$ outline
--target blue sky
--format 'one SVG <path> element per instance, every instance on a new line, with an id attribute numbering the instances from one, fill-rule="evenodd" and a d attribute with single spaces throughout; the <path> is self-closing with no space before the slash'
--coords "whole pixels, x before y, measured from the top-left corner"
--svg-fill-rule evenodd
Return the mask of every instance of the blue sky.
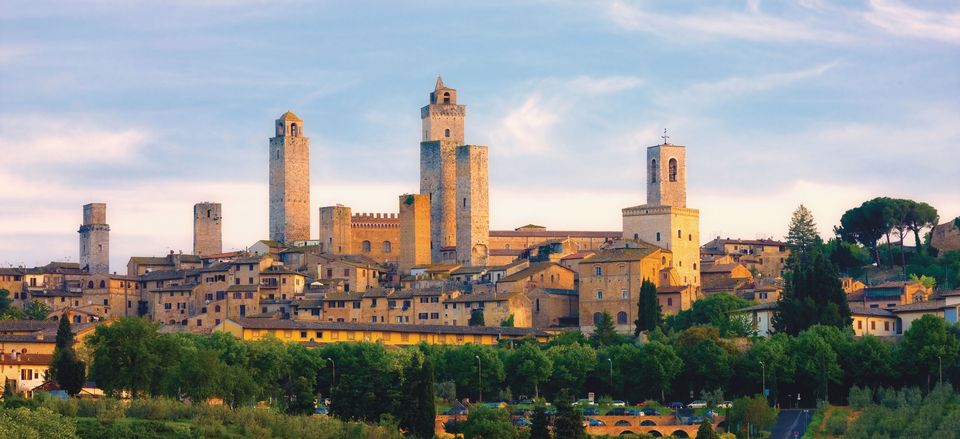
<path id="1" fill-rule="evenodd" d="M 782 237 L 791 211 L 801 202 L 812 208 L 822 231 L 827 234 L 844 210 L 879 194 L 930 201 L 946 219 L 960 215 L 960 11 L 956 2 L 910 2 L 903 0 L 766 2 L 762 1 L 350 2 L 218 1 L 121 2 L 115 1 L 5 2 L 0 7 L 0 206 L 0 264 L 37 265 L 54 259 L 75 261 L 82 203 L 108 202 L 112 267 L 121 273 L 128 257 L 191 249 L 191 205 L 204 200 L 224 202 L 225 249 L 242 248 L 267 235 L 267 144 L 274 119 L 289 108 L 303 118 L 311 144 L 313 235 L 318 207 L 342 202 L 357 211 L 396 212 L 397 195 L 418 190 L 419 112 L 439 73 L 468 107 L 467 142 L 490 146 L 491 227 L 502 230 L 533 222 L 555 229 L 620 229 L 620 208 L 645 202 L 643 153 L 667 127 L 672 142 L 688 146 L 689 206 L 701 209 L 701 236 Z"/>

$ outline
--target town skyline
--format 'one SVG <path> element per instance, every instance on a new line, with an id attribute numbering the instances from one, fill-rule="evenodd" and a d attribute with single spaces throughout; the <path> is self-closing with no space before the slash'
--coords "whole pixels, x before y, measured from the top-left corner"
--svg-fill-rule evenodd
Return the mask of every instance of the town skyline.
<path id="1" fill-rule="evenodd" d="M 621 230 L 621 208 L 645 202 L 643 153 L 667 127 L 671 142 L 689 147 L 689 204 L 701 209 L 701 244 L 718 236 L 749 239 L 762 235 L 782 240 L 790 213 L 801 203 L 810 207 L 825 238 L 844 211 L 880 194 L 915 199 L 935 205 L 944 221 L 960 215 L 960 201 L 948 183 L 960 179 L 950 160 L 929 159 L 953 154 L 960 132 L 948 122 L 960 115 L 957 103 L 941 90 L 954 88 L 955 57 L 946 56 L 960 43 L 944 3 L 919 6 L 878 0 L 854 8 L 813 1 L 790 7 L 757 2 L 716 6 L 725 13 L 713 16 L 693 6 L 658 7 L 615 1 L 594 9 L 568 4 L 546 6 L 549 19 L 529 12 L 509 19 L 483 8 L 433 9 L 446 18 L 438 30 L 463 29 L 455 38 L 415 40 L 429 19 L 413 16 L 408 24 L 391 20 L 388 6 L 376 10 L 355 30 L 336 21 L 351 14 L 350 8 L 301 6 L 302 18 L 326 24 L 324 32 L 283 28 L 284 12 L 245 13 L 251 5 L 176 5 L 168 10 L 91 5 L 83 22 L 61 13 L 25 9 L 5 12 L 0 133 L 0 153 L 12 159 L 0 164 L 0 201 L 11 208 L 0 214 L 0 265 L 41 265 L 51 260 L 76 261 L 76 233 L 82 204 L 105 201 L 112 230 L 112 267 L 121 267 L 129 256 L 191 250 L 191 205 L 206 200 L 224 204 L 224 250 L 241 249 L 267 237 L 267 169 L 264 163 L 273 120 L 289 108 L 303 118 L 315 152 L 311 156 L 311 237 L 316 238 L 318 207 L 342 203 L 359 212 L 397 212 L 395 194 L 417 192 L 418 111 L 439 73 L 468 105 L 467 140 L 490 148 L 490 227 L 503 231 L 533 222 L 553 230 Z M 652 23 L 669 22 L 694 34 L 705 46 L 691 46 Z M 113 40 L 101 47 L 99 36 L 117 33 L 147 46 L 146 52 Z M 537 38 L 509 39 L 539 31 L 565 42 L 570 52 Z M 29 20 L 64 26 L 46 36 L 30 31 Z M 718 16 L 756 31 L 753 37 L 735 27 L 691 25 L 724 23 Z M 147 26 L 140 18 L 149 9 L 166 25 Z M 591 37 L 604 52 L 575 45 L 578 37 Z M 385 47 L 397 52 L 378 65 L 370 63 Z M 536 67 L 516 57 L 518 53 L 540 53 Z M 293 47 L 266 44 L 279 38 L 303 42 Z M 484 30 L 483 23 L 504 24 L 502 35 Z M 276 71 L 260 61 L 276 57 L 285 68 Z M 371 31 L 368 45 L 357 40 L 357 32 Z M 557 30 L 550 18 L 568 23 L 566 31 Z M 45 86 L 28 94 L 30 80 Z M 705 73 L 695 67 L 708 63 L 716 67 Z M 69 61 L 70 72 L 51 68 Z M 528 31 L 510 27 L 525 19 Z M 570 53 L 589 64 L 569 62 Z M 199 21 L 222 14 L 214 24 Z M 875 69 L 889 63 L 904 69 Z M 484 58 L 483 69 L 469 63 Z M 925 63 L 909 62 L 920 53 Z"/>

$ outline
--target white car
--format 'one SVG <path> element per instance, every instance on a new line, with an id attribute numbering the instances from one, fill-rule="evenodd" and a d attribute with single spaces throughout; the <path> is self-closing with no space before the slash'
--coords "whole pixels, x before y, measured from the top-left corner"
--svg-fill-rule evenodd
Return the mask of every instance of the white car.
<path id="1" fill-rule="evenodd" d="M 731 401 L 724 401 L 717 404 L 718 409 L 719 408 L 724 408 L 724 409 L 728 408 L 732 408 L 733 404 Z"/>
<path id="2" fill-rule="evenodd" d="M 706 401 L 700 400 L 696 400 L 687 405 L 688 408 L 697 409 L 701 408 L 705 408 L 708 406 L 707 405 Z"/>
<path id="3" fill-rule="evenodd" d="M 612 406 L 619 407 L 625 407 L 626 405 L 625 401 L 619 400 L 613 400 L 611 403 Z"/>

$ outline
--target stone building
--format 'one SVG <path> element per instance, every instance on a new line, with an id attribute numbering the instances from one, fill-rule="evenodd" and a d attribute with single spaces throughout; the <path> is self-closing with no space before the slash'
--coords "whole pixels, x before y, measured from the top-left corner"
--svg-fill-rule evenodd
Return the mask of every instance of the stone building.
<path id="1" fill-rule="evenodd" d="M 79 260 L 81 269 L 86 270 L 90 273 L 109 273 L 109 226 L 106 221 L 106 203 L 91 203 L 83 206 L 83 222 L 79 229 L 80 239 L 80 253 Z"/>
<path id="2" fill-rule="evenodd" d="M 269 231 L 271 240 L 289 244 L 295 241 L 305 241 L 310 239 L 310 214 L 309 157 L 310 141 L 304 134 L 303 121 L 289 110 L 276 120 L 276 136 L 270 139 L 269 152 Z"/>
<path id="3" fill-rule="evenodd" d="M 700 261 L 699 228 L 699 211 L 686 207 L 686 175 L 685 146 L 664 143 L 660 145 L 648 147 L 646 160 L 647 178 L 647 204 L 623 208 L 623 239 L 641 240 L 655 245 L 672 253 L 672 266 L 679 274 L 682 284 L 691 286 L 695 296 L 699 297 L 701 290 L 701 280 L 698 266 Z"/>
<path id="4" fill-rule="evenodd" d="M 782 277 L 786 261 L 790 254 L 789 248 L 784 242 L 770 239 L 754 239 L 754 240 L 722 238 L 717 237 L 701 247 L 703 258 L 703 263 L 723 257 L 728 256 L 731 262 L 742 264 L 752 271 L 764 278 L 773 278 Z M 723 260 L 716 263 L 729 263 Z"/>
<path id="5" fill-rule="evenodd" d="M 457 183 L 456 190 L 457 207 L 456 212 L 456 246 L 457 262 L 469 266 L 484 266 L 488 264 L 489 248 L 489 225 L 488 174 L 487 170 L 488 156 L 486 146 L 465 145 L 458 147 L 456 154 Z"/>
<path id="6" fill-rule="evenodd" d="M 204 256 L 222 253 L 222 207 L 220 203 L 210 202 L 202 202 L 194 205 L 194 217 L 193 254 L 200 256 Z"/>
<path id="7" fill-rule="evenodd" d="M 408 273 L 413 266 L 431 263 L 430 242 L 430 203 L 429 196 L 421 194 L 406 194 L 399 197 L 400 237 L 400 248 L 399 269 L 401 273 Z"/>
<path id="8" fill-rule="evenodd" d="M 319 238 L 321 252 L 332 254 L 350 254 L 353 248 L 352 227 L 352 219 L 351 208 L 340 204 L 333 206 L 320 207 Z"/>
<path id="9" fill-rule="evenodd" d="M 960 250 L 960 216 L 958 218 L 936 226 L 931 232 L 930 245 L 940 251 Z"/>

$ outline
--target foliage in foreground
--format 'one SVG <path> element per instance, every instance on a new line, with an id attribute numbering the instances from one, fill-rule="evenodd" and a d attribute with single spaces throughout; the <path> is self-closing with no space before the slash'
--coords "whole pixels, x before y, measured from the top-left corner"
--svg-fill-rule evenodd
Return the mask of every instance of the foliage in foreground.
<path id="1" fill-rule="evenodd" d="M 860 416 L 845 430 L 844 437 L 851 439 L 910 437 L 939 438 L 955 438 L 960 430 L 960 394 L 947 384 L 937 387 L 924 398 L 919 389 L 905 389 L 900 391 L 885 389 L 876 392 L 870 404 L 866 406 Z M 831 428 L 829 419 L 827 429 Z"/>

